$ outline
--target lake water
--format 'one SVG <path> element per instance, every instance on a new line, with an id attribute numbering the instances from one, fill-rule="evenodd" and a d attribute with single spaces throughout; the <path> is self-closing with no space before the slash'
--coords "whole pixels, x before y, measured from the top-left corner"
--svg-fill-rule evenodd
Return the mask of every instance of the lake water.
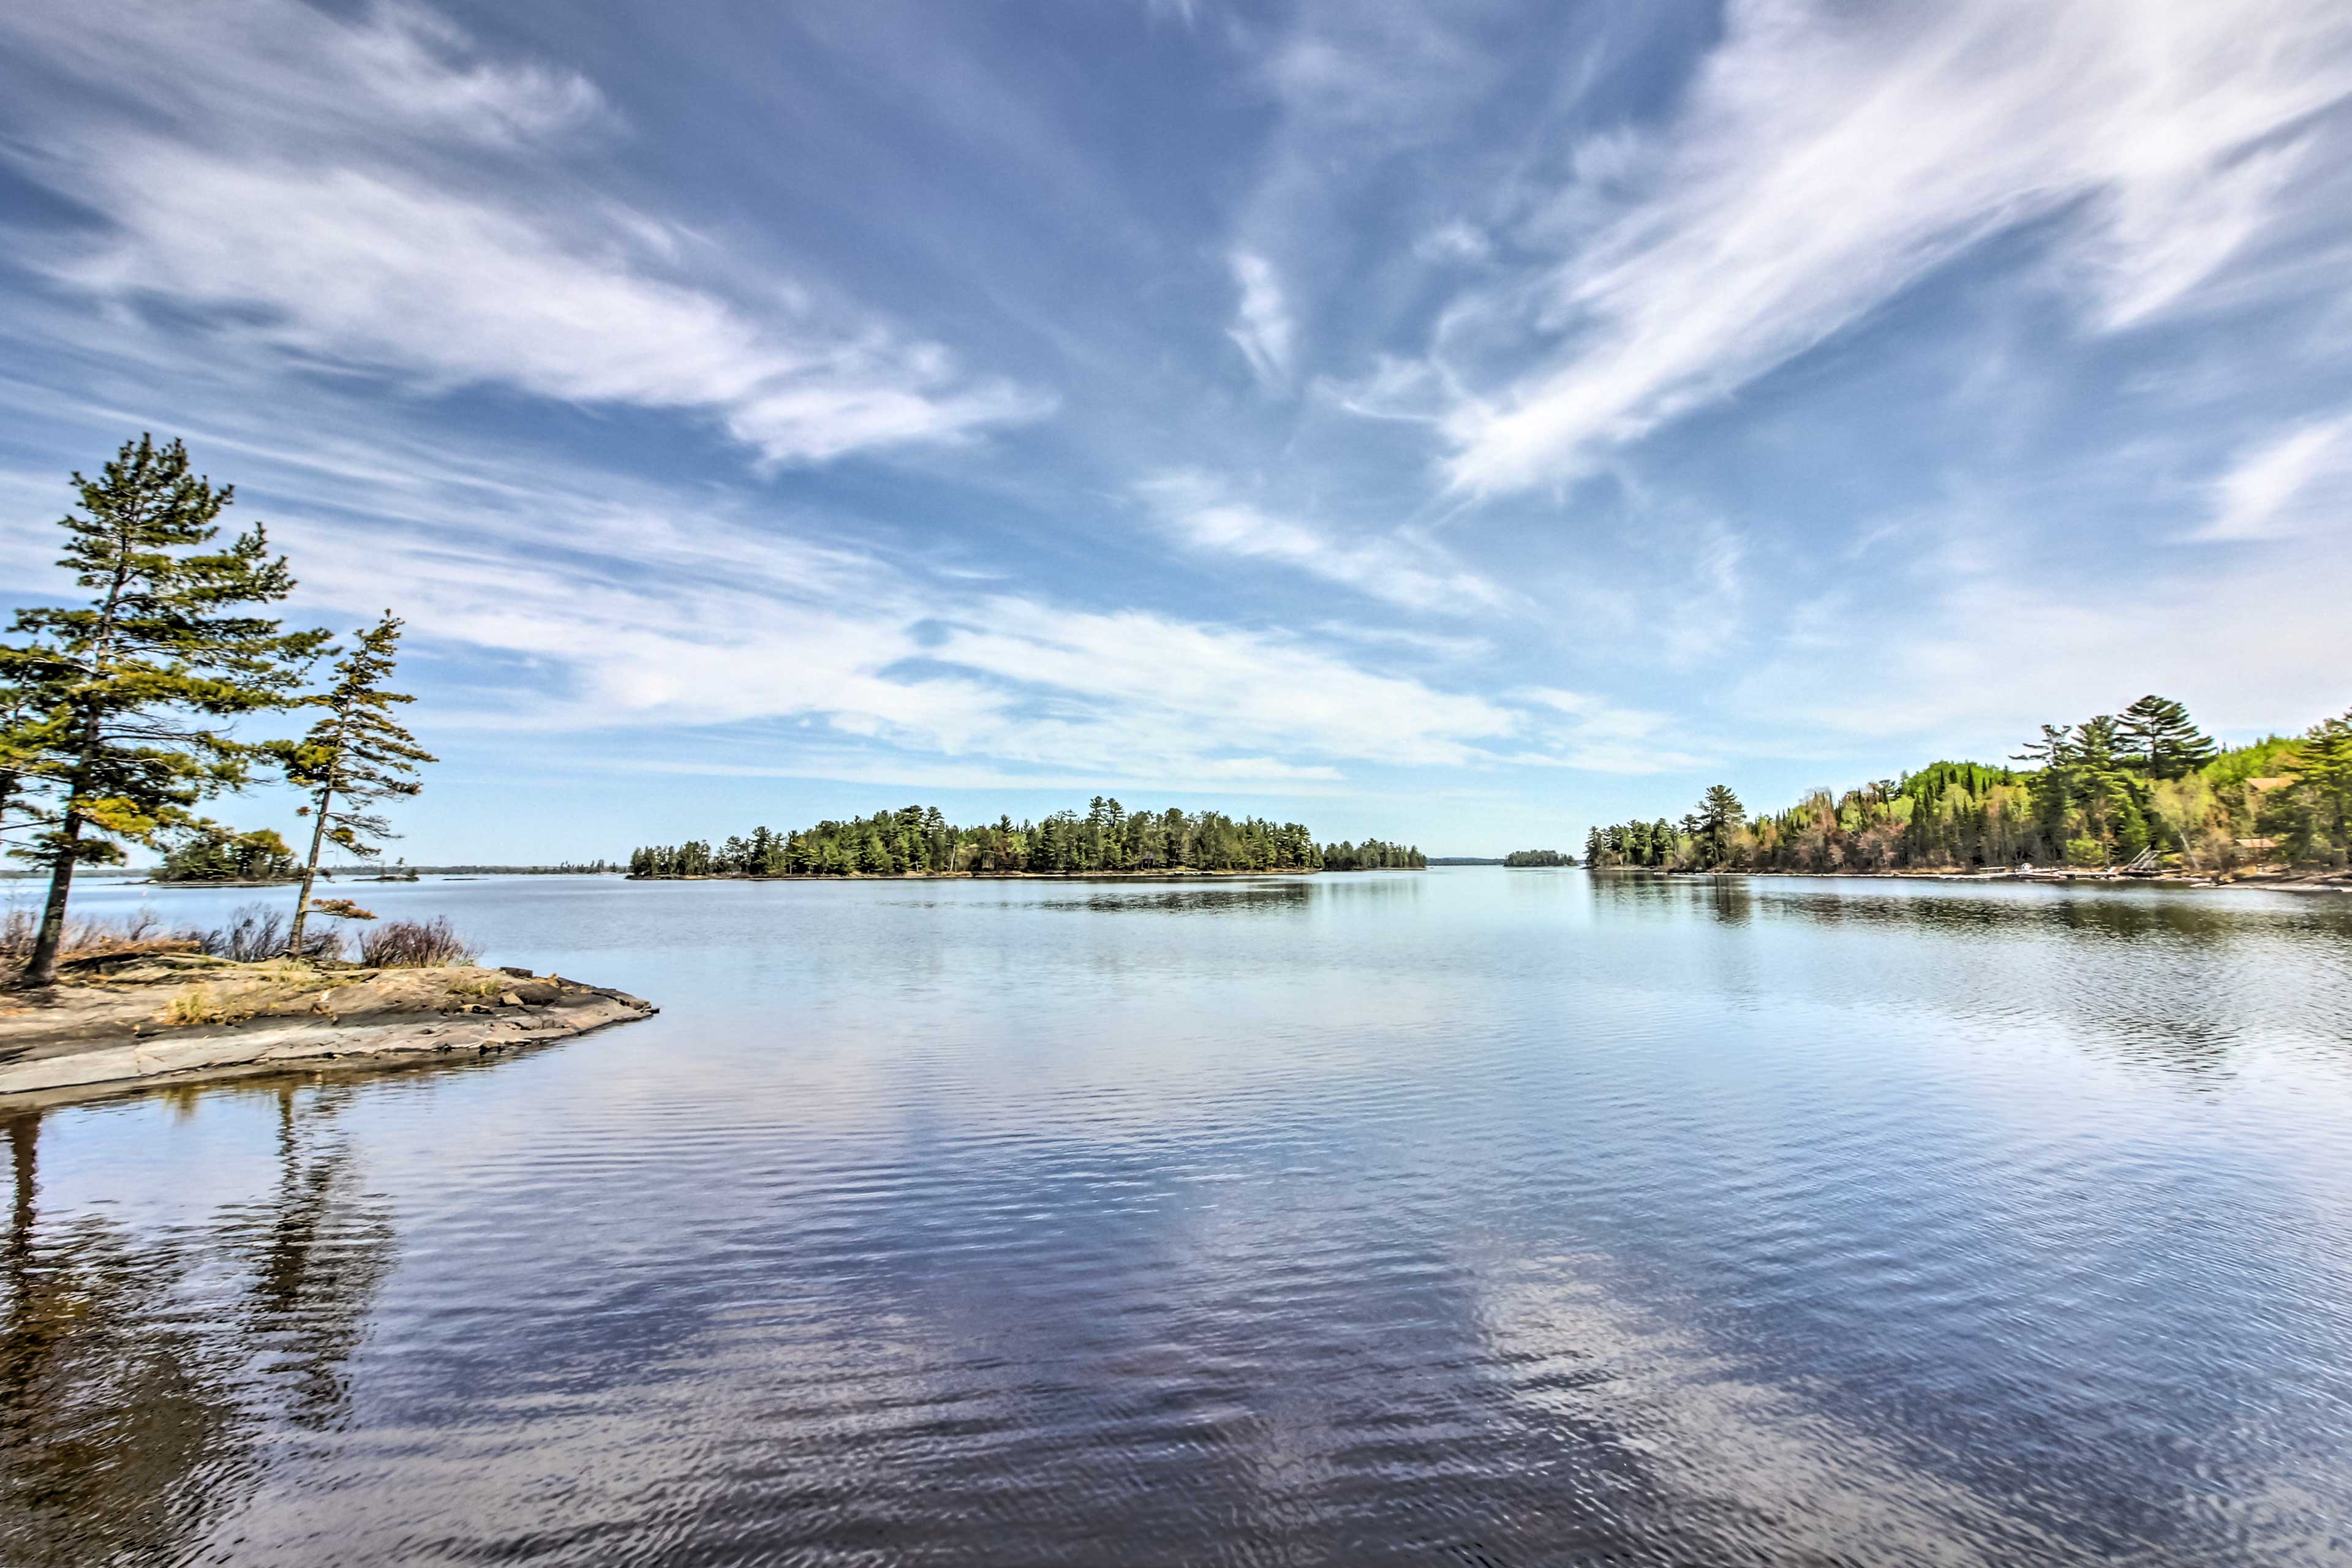
<path id="1" fill-rule="evenodd" d="M 488 1065 L 164 1092 L 17 1118 L 0 1369 L 0 1563 L 33 1564 L 845 1563 L 2345 1563 L 2352 1552 L 2352 898 L 1830 881 L 1703 882 L 1452 868 L 1423 873 L 1190 883 L 630 884 L 602 879 L 494 879 L 349 889 L 384 914 L 447 913 L 504 961 L 625 987 L 661 1004 L 660 1017 Z M 97 889 L 80 905 L 213 921 L 253 894 Z"/>

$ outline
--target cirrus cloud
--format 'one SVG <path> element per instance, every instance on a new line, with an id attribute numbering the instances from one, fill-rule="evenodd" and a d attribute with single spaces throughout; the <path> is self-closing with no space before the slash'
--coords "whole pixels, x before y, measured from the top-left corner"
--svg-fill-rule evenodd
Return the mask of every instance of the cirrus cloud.
<path id="1" fill-rule="evenodd" d="M 2119 331 L 2178 308 L 2301 206 L 2285 199 L 2321 157 L 2310 119 L 2352 93 L 2352 12 L 2323 0 L 2154 6 L 2111 0 L 2057 5 L 1970 0 L 1926 12 L 1841 8 L 1803 0 L 1739 0 L 1678 110 L 1654 132 L 1597 133 L 1525 181 L 1516 237 L 1528 254 L 1555 260 L 1457 296 L 1431 353 L 1459 395 L 1443 414 L 1451 483 L 1473 493 L 1511 491 L 1579 477 L 1603 454 L 1734 392 L 1850 325 L 1990 236 L 2034 221 L 2061 223 L 2060 275 L 2094 331 Z M 1475 372 L 1507 343 L 1518 363 L 1500 375 Z"/>
<path id="2" fill-rule="evenodd" d="M 97 214 L 97 226 L 20 242 L 18 258 L 59 286 L 107 300 L 205 314 L 216 333 L 258 344 L 297 363 L 388 372 L 428 390 L 491 384 L 549 398 L 701 413 L 775 462 L 820 462 L 854 452 L 969 438 L 980 429 L 1043 416 L 1053 401 L 1003 379 L 967 374 L 952 353 L 787 275 L 736 283 L 691 229 L 637 210 L 571 174 L 565 154 L 615 135 L 618 122 L 593 85 L 573 73 L 485 60 L 464 33 L 428 11 L 388 3 L 349 23 L 289 0 L 247 0 L 198 9 L 111 0 L 69 6 L 36 0 L 0 21 L 10 52 L 47 68 L 26 80 L 19 101 L 34 110 L 0 158 Z M 75 112 L 42 114 L 68 91 Z"/>

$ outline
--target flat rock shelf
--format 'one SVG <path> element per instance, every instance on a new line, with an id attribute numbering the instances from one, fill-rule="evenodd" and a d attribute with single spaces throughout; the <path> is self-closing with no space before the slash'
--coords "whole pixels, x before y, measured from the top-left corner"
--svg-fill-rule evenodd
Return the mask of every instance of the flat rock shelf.
<path id="1" fill-rule="evenodd" d="M 153 1085 L 192 1082 L 299 1068 L 350 1067 L 463 1055 L 476 1057 L 575 1037 L 593 1029 L 652 1016 L 658 1009 L 628 993 L 523 970 L 471 965 L 383 970 L 286 962 L 239 963 L 182 952 L 162 952 L 73 965 L 53 989 L 0 992 L 0 1110 L 79 1100 Z"/>

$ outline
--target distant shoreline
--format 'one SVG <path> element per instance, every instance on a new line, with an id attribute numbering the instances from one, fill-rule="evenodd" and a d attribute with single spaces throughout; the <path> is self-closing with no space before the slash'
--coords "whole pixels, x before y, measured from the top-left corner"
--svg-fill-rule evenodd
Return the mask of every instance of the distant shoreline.
<path id="1" fill-rule="evenodd" d="M 2210 878 L 2180 875 L 2129 876 L 2105 870 L 1989 871 L 1958 869 L 1837 870 L 1822 871 L 1733 869 L 1695 870 L 1632 867 L 1608 867 L 1593 873 L 1601 876 L 1639 876 L 1717 879 L 1759 878 L 1812 879 L 1880 879 L 1988 884 L 2001 883 L 2124 887 L 2167 887 L 2208 890 L 2229 889 L 2352 893 L 2352 872 L 2280 873 Z"/>
<path id="2" fill-rule="evenodd" d="M 1184 868 L 1141 870 L 910 872 L 898 873 L 763 873 L 725 872 L 693 874 L 627 874 L 625 881 L 686 881 L 707 880 L 819 882 L 950 880 L 1007 880 L 1034 879 L 1063 881 L 1112 879 L 1187 880 L 1201 879 L 1295 877 L 1352 874 L 1295 867 L 1265 869 L 1201 870 Z"/>

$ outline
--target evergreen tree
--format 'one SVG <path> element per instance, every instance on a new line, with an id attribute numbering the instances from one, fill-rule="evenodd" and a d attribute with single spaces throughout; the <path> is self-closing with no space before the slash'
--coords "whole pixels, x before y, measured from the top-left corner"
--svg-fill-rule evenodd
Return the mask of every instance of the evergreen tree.
<path id="1" fill-rule="evenodd" d="M 2295 754 L 2296 779 L 2286 804 L 2296 818 L 2294 826 L 2300 858 L 2343 863 L 2352 847 L 2352 711 L 2343 717 L 2326 720 L 2307 732 Z"/>
<path id="2" fill-rule="evenodd" d="M 1701 839 L 1703 864 L 1709 868 L 1721 867 L 1729 861 L 1732 837 L 1745 823 L 1745 808 L 1735 794 L 1726 784 L 1709 786 L 1701 799 L 1694 837 Z"/>
<path id="3" fill-rule="evenodd" d="M 206 824 L 169 850 L 152 879 L 161 882 L 214 882 L 283 880 L 294 875 L 295 862 L 288 847 L 276 832 L 265 828 L 243 835 L 215 824 Z"/>
<path id="4" fill-rule="evenodd" d="M 423 788 L 414 776 L 419 764 L 437 760 L 416 745 L 413 735 L 392 717 L 394 705 L 410 703 L 414 697 L 383 689 L 394 668 L 402 622 L 387 612 L 376 626 L 358 634 L 354 645 L 333 665 L 334 683 L 308 701 L 327 710 L 300 741 L 273 746 L 289 782 L 311 797 L 302 811 L 316 820 L 289 936 L 289 953 L 299 956 L 324 843 L 330 840 L 363 859 L 380 854 L 380 841 L 392 837 L 384 819 L 364 808 L 383 800 L 414 796 Z"/>
<path id="5" fill-rule="evenodd" d="M 241 715 L 291 705 L 302 674 L 328 634 L 285 631 L 278 621 L 243 612 L 284 598 L 294 584 L 282 558 L 271 556 L 259 525 L 210 550 L 234 491 L 193 473 L 179 441 L 160 448 L 146 436 L 123 447 L 95 480 L 73 474 L 82 510 L 59 520 L 68 540 L 59 563 L 96 595 L 86 607 L 19 610 L 13 629 L 35 640 L 0 651 L 0 679 L 32 690 L 34 710 L 60 717 L 38 760 L 55 821 L 30 853 L 49 863 L 51 884 L 25 979 L 36 986 L 53 984 L 73 874 L 81 863 L 120 861 L 121 841 L 151 845 L 164 829 L 194 821 L 188 808 L 209 794 L 243 784 L 257 748 L 233 740 L 222 724 Z"/>
<path id="6" fill-rule="evenodd" d="M 9 830 L 12 816 L 21 812 L 27 826 L 37 826 L 45 819 L 37 789 L 53 773 L 60 742 L 70 721 L 70 711 L 39 686 L 10 680 L 0 684 L 0 834 Z M 0 661 L 19 650 L 0 649 Z"/>
<path id="7" fill-rule="evenodd" d="M 2126 708 L 2115 726 L 2121 747 L 2150 778 L 2178 780 L 2201 768 L 2217 755 L 2216 744 L 2195 728 L 2183 703 L 2150 694 L 2141 698 Z"/>

